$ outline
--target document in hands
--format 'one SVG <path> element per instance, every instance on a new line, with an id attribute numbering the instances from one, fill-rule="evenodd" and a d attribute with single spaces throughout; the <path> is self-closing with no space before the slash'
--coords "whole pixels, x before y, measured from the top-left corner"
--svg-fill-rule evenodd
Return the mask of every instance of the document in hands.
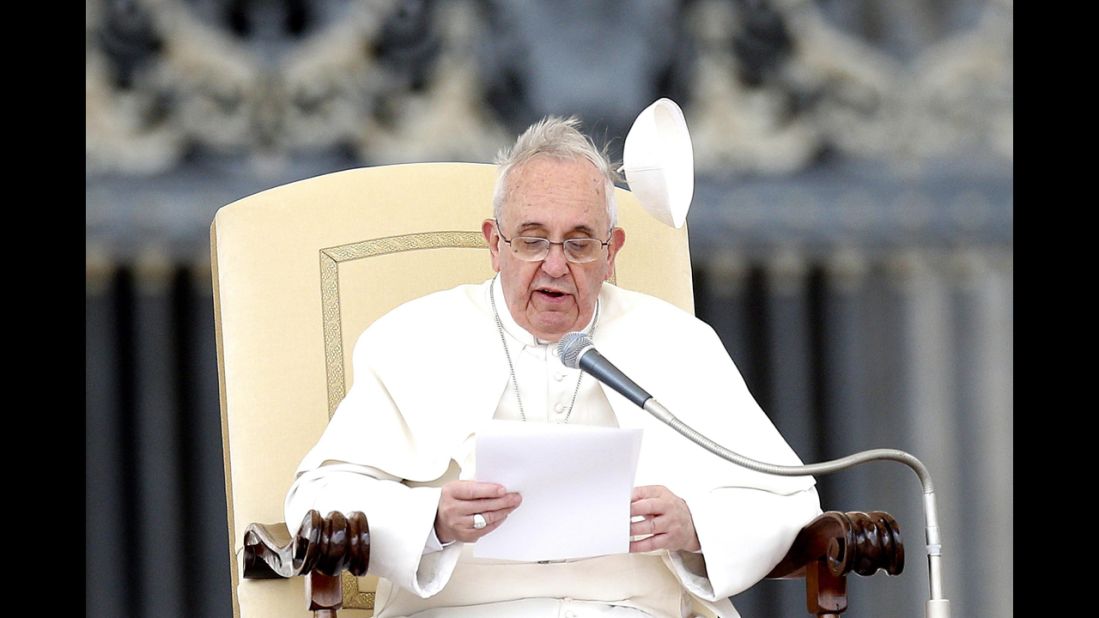
<path id="1" fill-rule="evenodd" d="M 497 529 L 478 540 L 474 547 L 474 557 L 530 561 L 568 559 L 629 552 L 630 500 L 641 443 L 642 430 L 558 424 L 527 423 L 512 421 L 491 421 L 476 436 L 476 480 L 499 483 L 508 490 L 521 493 L 522 503 Z"/>

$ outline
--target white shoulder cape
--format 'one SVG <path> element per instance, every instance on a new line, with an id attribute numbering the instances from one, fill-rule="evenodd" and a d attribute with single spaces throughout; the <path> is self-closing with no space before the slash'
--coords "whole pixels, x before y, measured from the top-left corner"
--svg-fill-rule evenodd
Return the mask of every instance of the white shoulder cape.
<path id="1" fill-rule="evenodd" d="M 464 285 L 408 302 L 382 317 L 361 334 L 353 353 L 354 382 L 322 437 L 300 464 L 298 473 L 313 469 L 330 460 L 368 465 L 409 481 L 429 482 L 443 477 L 452 459 L 461 463 L 460 450 L 481 424 L 492 419 L 510 376 L 487 297 L 486 284 Z M 801 462 L 756 403 L 718 337 L 709 326 L 675 306 L 654 297 L 603 284 L 599 322 L 593 341 L 600 352 L 688 425 L 737 453 L 770 463 L 795 465 Z M 641 427 L 644 431 L 635 486 L 661 484 L 684 497 L 720 487 L 751 487 L 787 496 L 815 485 L 811 476 L 779 477 L 753 472 L 722 460 L 695 445 L 609 388 L 603 388 L 621 427 Z"/>

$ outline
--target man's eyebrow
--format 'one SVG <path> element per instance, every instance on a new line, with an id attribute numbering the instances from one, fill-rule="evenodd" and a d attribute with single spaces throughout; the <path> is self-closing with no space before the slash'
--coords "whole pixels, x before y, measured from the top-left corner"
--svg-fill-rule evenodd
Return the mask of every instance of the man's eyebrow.
<path id="1" fill-rule="evenodd" d="M 540 222 L 534 221 L 529 221 L 521 224 L 519 228 L 520 232 L 532 229 L 543 228 L 546 226 Z"/>
<path id="2" fill-rule="evenodd" d="M 546 229 L 546 225 L 540 222 L 534 221 L 530 221 L 522 224 L 519 228 L 520 233 L 526 232 L 532 230 L 541 230 Z M 578 232 L 585 234 L 590 237 L 594 237 L 594 229 L 586 225 L 579 225 L 566 232 L 566 234 L 570 234 Z"/>

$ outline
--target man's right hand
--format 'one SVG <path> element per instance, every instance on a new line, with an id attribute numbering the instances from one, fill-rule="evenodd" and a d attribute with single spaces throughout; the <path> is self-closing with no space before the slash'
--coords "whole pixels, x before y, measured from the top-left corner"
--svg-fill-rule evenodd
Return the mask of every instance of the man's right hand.
<path id="1" fill-rule="evenodd" d="M 494 483 L 459 480 L 443 485 L 435 521 L 435 532 L 440 542 L 445 544 L 454 541 L 473 542 L 496 529 L 517 506 L 523 501 L 518 493 L 508 493 L 502 485 Z M 482 529 L 474 529 L 474 515 L 480 513 L 488 524 Z"/>

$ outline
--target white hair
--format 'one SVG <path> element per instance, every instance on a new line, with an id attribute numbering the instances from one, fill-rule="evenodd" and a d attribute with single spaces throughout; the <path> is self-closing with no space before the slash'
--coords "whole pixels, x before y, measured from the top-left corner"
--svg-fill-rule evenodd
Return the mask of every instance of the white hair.
<path id="1" fill-rule="evenodd" d="M 591 139 L 579 131 L 580 121 L 575 115 L 567 118 L 548 116 L 528 127 L 517 139 L 513 147 L 501 149 L 496 157 L 497 175 L 493 196 L 493 209 L 495 220 L 500 220 L 507 191 L 508 176 L 512 170 L 538 155 L 547 155 L 566 160 L 586 159 L 596 167 L 605 179 L 606 208 L 611 227 L 616 226 L 615 182 L 618 176 L 605 150 L 600 150 Z"/>

